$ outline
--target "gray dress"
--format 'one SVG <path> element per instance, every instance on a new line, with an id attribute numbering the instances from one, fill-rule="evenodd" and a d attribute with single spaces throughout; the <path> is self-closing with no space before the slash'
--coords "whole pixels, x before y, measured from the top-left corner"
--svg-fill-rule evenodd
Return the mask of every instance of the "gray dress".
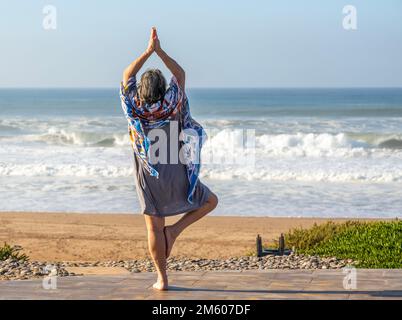
<path id="1" fill-rule="evenodd" d="M 171 139 L 178 139 L 170 136 L 170 123 L 169 123 L 160 128 L 165 132 L 167 139 L 167 143 L 164 150 L 159 150 L 159 152 L 166 152 L 167 163 L 153 163 L 153 167 L 160 173 L 158 178 L 151 176 L 143 166 L 137 155 L 134 154 L 134 168 L 137 193 L 141 207 L 141 212 L 144 214 L 163 217 L 185 213 L 202 207 L 208 199 L 211 192 L 199 179 L 193 197 L 193 204 L 189 203 L 187 199 L 189 184 L 186 167 L 182 162 L 170 163 Z M 155 141 L 150 147 L 150 154 L 155 154 L 159 156 L 158 152 L 154 152 Z M 148 135 L 149 130 L 145 129 L 145 134 Z M 177 118 L 172 120 L 179 120 Z"/>

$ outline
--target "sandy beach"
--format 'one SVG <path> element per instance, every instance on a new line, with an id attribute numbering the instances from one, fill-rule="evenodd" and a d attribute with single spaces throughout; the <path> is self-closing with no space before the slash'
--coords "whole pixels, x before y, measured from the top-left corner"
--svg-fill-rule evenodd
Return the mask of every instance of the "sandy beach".
<path id="1" fill-rule="evenodd" d="M 89 214 L 67 213 L 39 213 L 5 212 L 0 214 L 0 242 L 6 241 L 13 245 L 21 245 L 32 260 L 49 261 L 92 261 L 138 259 L 148 257 L 145 224 L 142 215 L 134 214 Z M 308 227 L 316 223 L 325 223 L 329 219 L 300 218 L 242 217 L 236 216 L 208 216 L 190 227 L 179 237 L 171 255 L 178 257 L 211 258 L 225 258 L 246 255 L 255 251 L 255 238 L 257 234 L 261 235 L 264 241 L 271 241 L 278 238 L 279 234 L 295 227 Z M 178 217 L 167 218 L 168 223 L 174 222 Z M 335 221 L 345 221 L 345 219 L 331 219 Z"/>

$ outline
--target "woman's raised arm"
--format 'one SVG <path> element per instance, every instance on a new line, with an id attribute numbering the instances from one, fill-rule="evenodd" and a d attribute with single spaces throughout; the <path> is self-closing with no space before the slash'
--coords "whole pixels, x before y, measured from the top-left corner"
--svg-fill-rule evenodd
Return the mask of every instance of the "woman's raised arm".
<path id="1" fill-rule="evenodd" d="M 147 48 L 144 53 L 143 53 L 126 68 L 123 73 L 123 84 L 125 87 L 130 77 L 135 76 L 142 67 L 147 60 L 152 54 L 155 50 L 155 40 L 157 39 L 156 30 L 154 27 L 151 29 L 151 33 L 149 43 Z"/>
<path id="2" fill-rule="evenodd" d="M 154 50 L 164 63 L 166 66 L 176 78 L 182 90 L 184 91 L 185 87 L 185 72 L 183 68 L 173 59 L 161 48 L 159 39 L 157 35 L 155 29 L 155 36 L 157 36 L 153 39 L 154 43 Z"/>

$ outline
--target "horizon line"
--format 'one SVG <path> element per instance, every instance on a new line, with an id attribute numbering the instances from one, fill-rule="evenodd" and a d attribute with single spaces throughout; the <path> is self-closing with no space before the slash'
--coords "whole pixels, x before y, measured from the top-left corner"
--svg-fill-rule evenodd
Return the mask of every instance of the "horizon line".
<path id="1" fill-rule="evenodd" d="M 211 87 L 201 86 L 191 87 L 187 87 L 186 90 L 199 89 L 263 89 L 402 89 L 402 85 L 400 86 L 233 86 Z M 0 85 L 0 90 L 16 90 L 20 89 L 31 90 L 49 90 L 72 89 L 70 90 L 79 89 L 101 90 L 108 89 L 119 90 L 119 86 L 100 86 L 96 87 L 86 86 L 75 87 L 71 86 L 67 86 L 47 87 L 43 86 L 33 87 L 23 86 L 19 87 L 15 86 L 9 87 L 1 87 Z"/>

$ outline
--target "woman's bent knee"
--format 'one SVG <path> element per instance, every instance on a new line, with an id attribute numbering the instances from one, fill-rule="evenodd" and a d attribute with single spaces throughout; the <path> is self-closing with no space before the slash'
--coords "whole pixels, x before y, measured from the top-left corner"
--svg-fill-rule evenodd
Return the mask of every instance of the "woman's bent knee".
<path id="1" fill-rule="evenodd" d="M 165 221 L 164 217 L 160 217 L 148 215 L 145 215 L 145 217 L 147 229 L 150 232 L 156 233 L 159 232 L 163 232 L 164 227 L 165 225 Z"/>
<path id="2" fill-rule="evenodd" d="M 211 192 L 211 194 L 208 199 L 208 201 L 209 205 L 213 208 L 211 210 L 215 209 L 217 207 L 219 200 L 218 202 L 218 197 L 216 196 L 217 195 Z"/>

